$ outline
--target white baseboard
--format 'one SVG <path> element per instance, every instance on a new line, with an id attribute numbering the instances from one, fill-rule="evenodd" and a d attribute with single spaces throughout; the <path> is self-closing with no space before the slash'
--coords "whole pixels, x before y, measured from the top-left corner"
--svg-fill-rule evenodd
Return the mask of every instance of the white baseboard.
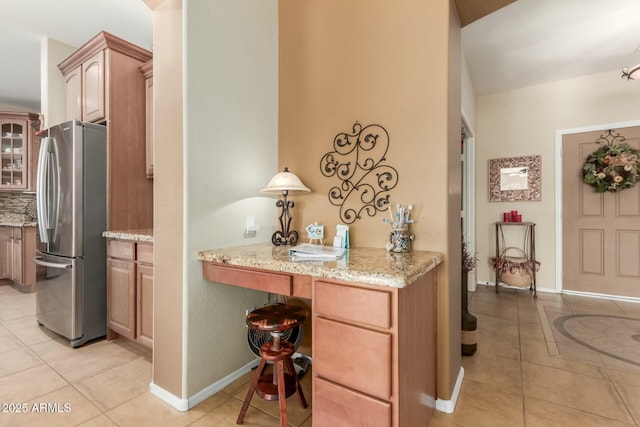
<path id="1" fill-rule="evenodd" d="M 623 301 L 632 302 L 640 302 L 640 297 L 621 296 L 606 294 L 589 292 L 579 291 L 575 291 L 563 290 L 562 294 L 582 296 L 594 298 L 607 299 Z"/>
<path id="2" fill-rule="evenodd" d="M 188 403 L 189 409 L 195 406 L 226 387 L 250 371 L 258 365 L 260 359 L 255 359 L 218 381 L 214 383 L 192 396 L 188 398 Z"/>
<path id="3" fill-rule="evenodd" d="M 546 288 L 538 287 L 537 285 L 536 290 L 537 292 L 552 293 L 558 293 L 555 288 Z M 507 285 L 501 282 L 500 287 L 500 288 L 509 289 L 528 290 L 528 288 L 523 288 L 512 286 Z M 477 283 L 478 285 L 489 286 L 495 287 L 495 282 L 489 281 L 478 281 Z"/>
<path id="4" fill-rule="evenodd" d="M 237 370 L 218 381 L 214 383 L 187 399 L 181 399 L 165 390 L 152 382 L 150 385 L 150 393 L 162 400 L 179 411 L 187 411 L 221 390 L 251 370 L 259 364 L 259 358 L 248 363 Z"/>
<path id="5" fill-rule="evenodd" d="M 150 393 L 176 409 L 179 411 L 187 411 L 189 408 L 189 403 L 187 399 L 182 399 L 176 396 L 162 388 L 152 382 L 149 387 Z"/>
<path id="6" fill-rule="evenodd" d="M 451 399 L 450 400 L 436 399 L 436 410 L 447 413 L 454 413 L 455 408 L 461 387 L 464 375 L 464 369 L 461 365 L 458 377 L 455 384 Z"/>

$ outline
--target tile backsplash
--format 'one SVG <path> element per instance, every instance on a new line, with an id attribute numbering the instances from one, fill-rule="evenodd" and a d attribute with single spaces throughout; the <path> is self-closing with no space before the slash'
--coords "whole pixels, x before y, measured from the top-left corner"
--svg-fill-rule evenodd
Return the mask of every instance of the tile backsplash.
<path id="1" fill-rule="evenodd" d="M 32 208 L 35 203 L 35 193 L 7 192 L 0 192 L 0 215 L 7 217 L 17 217 L 22 216 L 26 219 L 30 220 L 33 219 L 35 209 Z"/>

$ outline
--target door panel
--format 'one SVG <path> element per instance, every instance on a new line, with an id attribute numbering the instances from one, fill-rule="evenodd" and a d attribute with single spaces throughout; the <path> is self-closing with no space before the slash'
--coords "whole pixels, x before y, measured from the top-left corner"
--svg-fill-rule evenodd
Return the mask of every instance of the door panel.
<path id="1" fill-rule="evenodd" d="M 640 231 L 618 231 L 617 239 L 618 243 L 616 247 L 618 251 L 616 255 L 617 263 L 617 276 L 640 279 L 640 263 L 637 254 L 640 253 Z"/>
<path id="2" fill-rule="evenodd" d="M 596 193 L 591 186 L 582 182 L 582 168 L 589 155 L 603 145 L 594 142 L 606 133 L 606 130 L 564 135 L 562 141 L 563 196 L 562 200 L 563 226 L 563 289 L 623 296 L 640 297 L 640 289 L 637 285 L 640 275 L 640 184 L 628 189 L 615 193 L 610 192 Z M 624 142 L 636 149 L 640 149 L 640 127 L 631 127 L 613 130 L 625 138 Z"/>
<path id="3" fill-rule="evenodd" d="M 581 256 L 580 257 L 581 262 L 580 269 L 581 274 L 589 274 L 602 276 L 604 273 L 604 235 L 603 230 L 580 230 L 580 243 L 579 247 Z"/>

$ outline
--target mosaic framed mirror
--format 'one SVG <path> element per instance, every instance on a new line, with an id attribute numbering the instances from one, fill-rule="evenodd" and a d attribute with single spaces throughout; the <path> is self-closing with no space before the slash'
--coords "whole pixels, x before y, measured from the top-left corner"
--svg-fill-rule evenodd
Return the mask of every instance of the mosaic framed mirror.
<path id="1" fill-rule="evenodd" d="M 490 201 L 541 201 L 541 155 L 532 155 L 530 156 L 523 156 L 493 159 L 489 159 L 489 197 Z"/>

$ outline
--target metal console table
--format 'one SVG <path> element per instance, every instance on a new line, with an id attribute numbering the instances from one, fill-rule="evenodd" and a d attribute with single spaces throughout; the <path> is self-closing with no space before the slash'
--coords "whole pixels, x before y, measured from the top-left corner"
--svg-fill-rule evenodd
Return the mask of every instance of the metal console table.
<path id="1" fill-rule="evenodd" d="M 534 298 L 537 298 L 536 285 L 536 277 L 537 263 L 535 255 L 535 223 L 531 222 L 495 222 L 495 234 L 496 260 L 498 260 L 501 256 L 503 251 L 506 247 L 504 239 L 503 227 L 508 226 L 516 226 L 525 227 L 525 234 L 523 251 L 526 255 L 527 260 L 530 266 L 531 282 L 528 290 L 533 291 Z M 502 272 L 496 262 L 495 269 L 496 278 L 495 287 L 496 293 L 499 293 L 499 285 Z M 500 237 L 500 236 L 502 236 L 502 243 Z"/>

